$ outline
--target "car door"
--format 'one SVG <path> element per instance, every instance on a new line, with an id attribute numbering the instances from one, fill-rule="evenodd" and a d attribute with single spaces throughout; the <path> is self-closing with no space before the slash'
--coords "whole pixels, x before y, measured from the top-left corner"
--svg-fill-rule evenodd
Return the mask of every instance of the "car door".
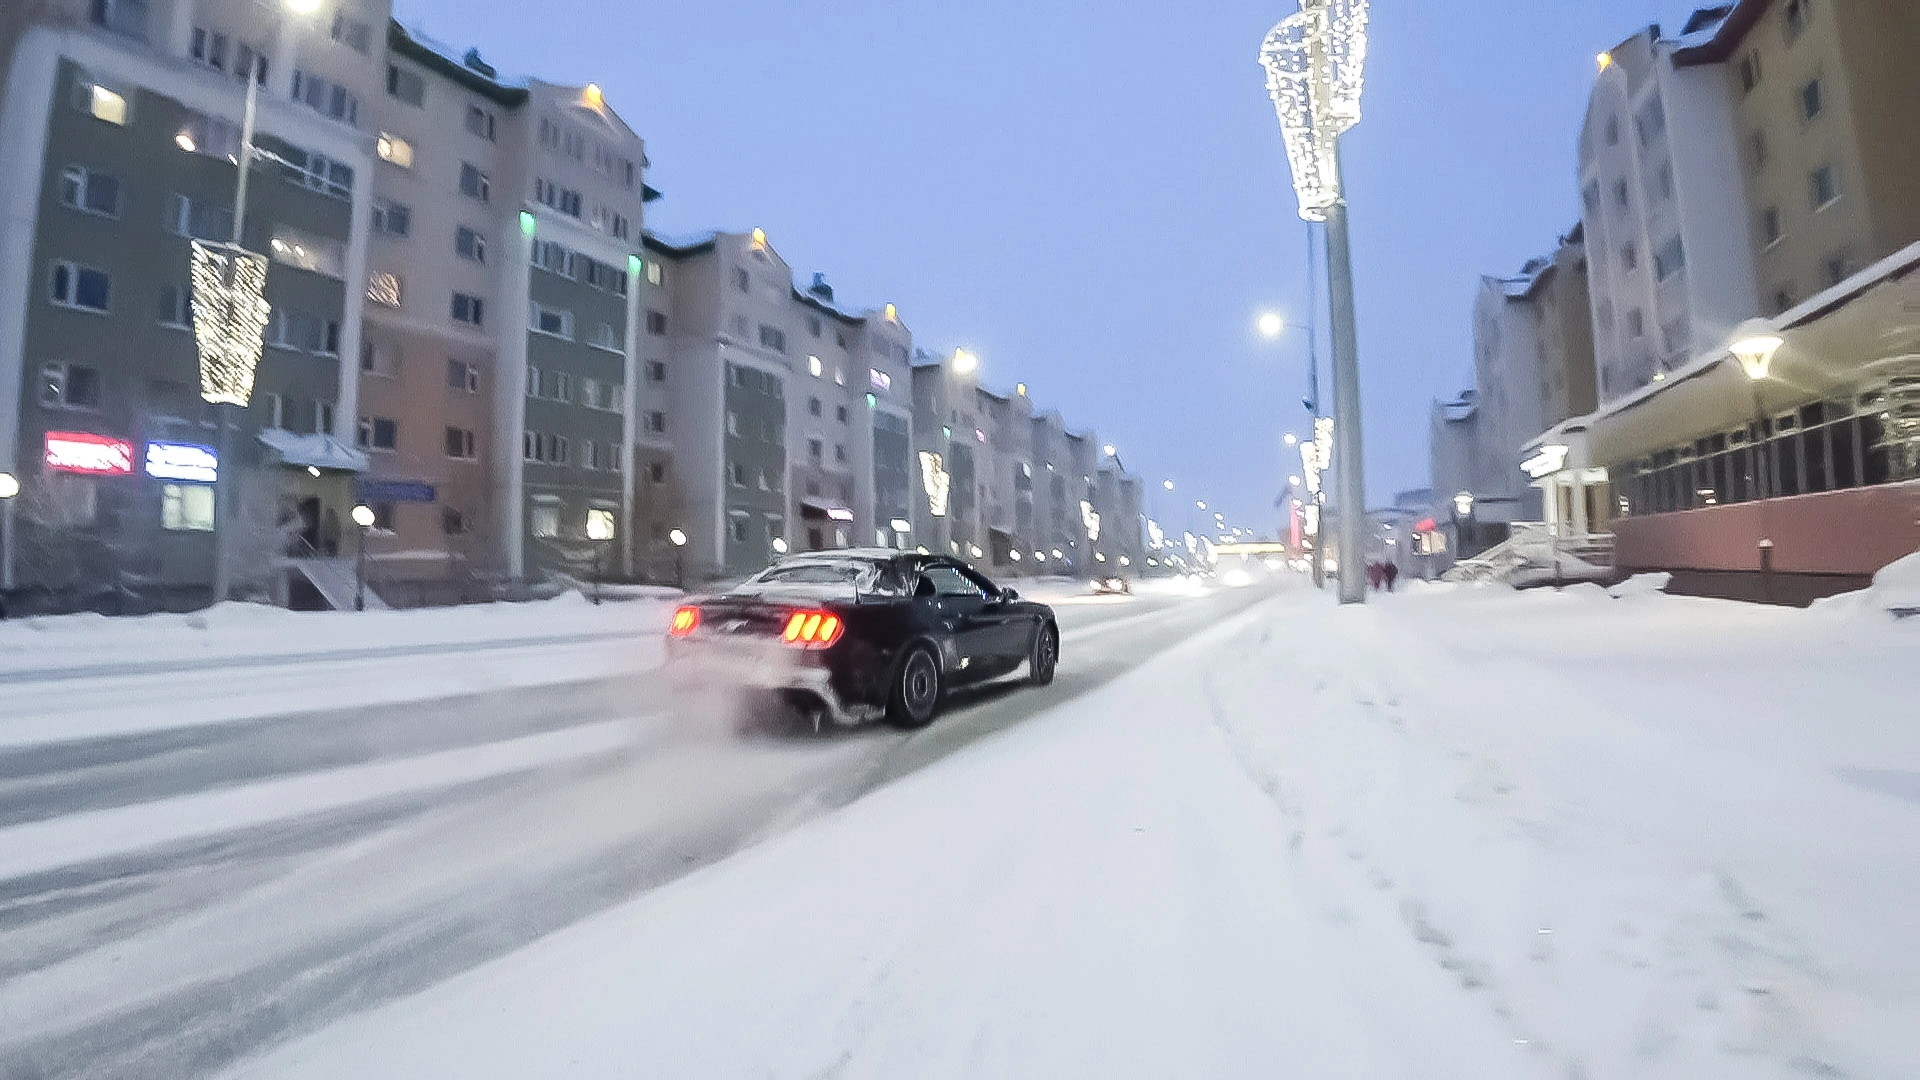
<path id="1" fill-rule="evenodd" d="M 950 679 L 958 684 L 990 677 L 999 662 L 999 649 L 996 634 L 1000 623 L 987 613 L 988 599 L 981 582 L 958 565 L 944 561 L 935 561 L 921 567 L 922 578 L 931 585 L 934 594 L 928 601 L 933 605 L 937 621 L 945 634 L 943 665 Z"/>
<path id="2" fill-rule="evenodd" d="M 979 587 L 986 599 L 980 617 L 986 632 L 985 638 L 993 655 L 992 667 L 997 675 L 1011 671 L 1027 658 L 1030 644 L 1031 621 L 1016 612 L 1016 607 L 1007 600 L 1001 589 L 976 570 L 965 568 L 962 572 Z"/>

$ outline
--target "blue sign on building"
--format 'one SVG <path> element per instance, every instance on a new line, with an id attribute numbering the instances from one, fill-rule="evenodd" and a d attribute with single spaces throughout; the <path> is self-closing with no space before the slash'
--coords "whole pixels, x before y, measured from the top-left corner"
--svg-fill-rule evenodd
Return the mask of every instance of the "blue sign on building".
<path id="1" fill-rule="evenodd" d="M 436 499 L 436 488 L 426 482 L 386 479 L 362 478 L 356 482 L 356 498 L 362 502 L 433 503 Z"/>

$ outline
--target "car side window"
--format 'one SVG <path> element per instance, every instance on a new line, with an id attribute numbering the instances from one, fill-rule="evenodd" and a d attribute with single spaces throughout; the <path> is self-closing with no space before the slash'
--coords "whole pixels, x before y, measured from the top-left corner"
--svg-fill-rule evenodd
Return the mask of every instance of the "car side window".
<path id="1" fill-rule="evenodd" d="M 942 597 L 964 597 L 979 598 L 984 594 L 980 584 L 956 567 L 936 564 L 925 568 L 922 573 L 925 580 L 932 584 L 935 594 Z"/>

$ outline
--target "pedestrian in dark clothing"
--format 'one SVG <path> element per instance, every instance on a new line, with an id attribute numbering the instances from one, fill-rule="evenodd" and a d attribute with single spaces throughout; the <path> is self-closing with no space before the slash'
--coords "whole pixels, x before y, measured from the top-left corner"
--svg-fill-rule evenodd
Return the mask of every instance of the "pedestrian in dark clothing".
<path id="1" fill-rule="evenodd" d="M 1390 561 L 1384 564 L 1383 571 L 1387 592 L 1393 592 L 1395 584 L 1399 575 L 1399 571 L 1396 563 Z"/>
<path id="2" fill-rule="evenodd" d="M 1369 561 L 1366 566 L 1366 573 L 1371 591 L 1379 591 L 1382 585 L 1382 574 L 1379 562 Z"/>

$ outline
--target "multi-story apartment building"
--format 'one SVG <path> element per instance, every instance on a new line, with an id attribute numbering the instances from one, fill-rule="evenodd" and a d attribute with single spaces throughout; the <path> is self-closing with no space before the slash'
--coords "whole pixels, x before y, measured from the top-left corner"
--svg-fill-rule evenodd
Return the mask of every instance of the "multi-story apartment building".
<path id="1" fill-rule="evenodd" d="M 1910 113 L 1920 97 L 1920 69 L 1912 53 L 1920 37 L 1920 5 L 1904 0 L 1745 0 L 1703 12 L 1672 59 L 1676 68 L 1717 80 L 1733 106 L 1731 130 L 1738 143 L 1748 227 L 1744 232 L 1758 276 L 1761 311 L 1773 316 L 1884 258 L 1920 236 L 1920 201 L 1914 181 L 1920 174 L 1920 140 L 1914 137 Z"/>
<path id="2" fill-rule="evenodd" d="M 910 333 L 891 306 L 855 313 L 838 305 L 822 276 L 804 291 L 795 288 L 790 267 L 758 229 L 743 233 L 711 233 L 684 240 L 650 236 L 648 244 L 667 282 L 646 314 L 649 357 L 663 360 L 666 408 L 646 411 L 643 427 L 667 436 L 680 520 L 670 522 L 645 509 L 653 544 L 661 530 L 680 530 L 687 539 L 683 565 L 691 575 L 737 574 L 757 569 L 779 552 L 857 546 L 913 546 Z"/>
<path id="3" fill-rule="evenodd" d="M 310 19 L 252 0 L 175 0 L 143 3 L 61 0 L 9 12 L 5 96 L 0 111 L 0 325 L 0 469 L 22 478 L 13 581 L 63 597 L 48 604 L 101 602 L 77 593 L 135 591 L 144 605 L 201 603 L 212 580 L 213 478 L 227 470 L 237 505 L 228 553 L 242 587 L 263 586 L 289 531 L 311 548 L 335 547 L 353 497 L 351 477 L 364 463 L 353 450 L 358 383 L 351 359 L 359 354 L 375 147 L 366 106 L 380 95 L 386 7 L 380 3 L 341 3 Z M 189 276 L 189 239 L 230 240 L 247 80 L 258 85 L 257 129 L 241 243 L 271 257 L 264 295 L 273 307 L 249 409 L 233 411 L 225 458 L 212 411 L 202 405 Z"/>
<path id="4" fill-rule="evenodd" d="M 1717 345 L 1758 308 L 1759 291 L 1748 231 L 1732 90 L 1719 70 L 1678 61 L 1685 39 L 1666 39 L 1654 25 L 1603 54 L 1578 145 L 1578 173 L 1592 297 L 1592 317 L 1600 399 L 1610 402 L 1663 377 L 1702 349 Z"/>
<path id="5" fill-rule="evenodd" d="M 1069 497 L 1068 473 L 1059 466 L 1068 460 L 1067 435 L 1060 413 L 1049 409 L 1032 417 L 1032 456 L 1035 461 L 1033 557 L 1039 567 L 1062 566 L 1069 543 L 1077 537 L 1073 530 L 1079 523 L 1077 500 Z"/>
<path id="6" fill-rule="evenodd" d="M 630 566 L 636 414 L 634 396 L 643 379 L 641 220 L 646 197 L 643 141 L 611 110 L 597 85 L 562 86 L 535 80 L 507 83 L 472 50 L 460 56 L 394 24 L 390 31 L 384 90 L 369 110 L 376 156 L 366 335 L 359 356 L 362 404 L 355 435 L 373 465 L 361 488 L 384 534 L 373 554 L 397 562 L 388 575 L 436 577 L 464 562 L 519 578 L 556 570 L 580 578 Z"/>

